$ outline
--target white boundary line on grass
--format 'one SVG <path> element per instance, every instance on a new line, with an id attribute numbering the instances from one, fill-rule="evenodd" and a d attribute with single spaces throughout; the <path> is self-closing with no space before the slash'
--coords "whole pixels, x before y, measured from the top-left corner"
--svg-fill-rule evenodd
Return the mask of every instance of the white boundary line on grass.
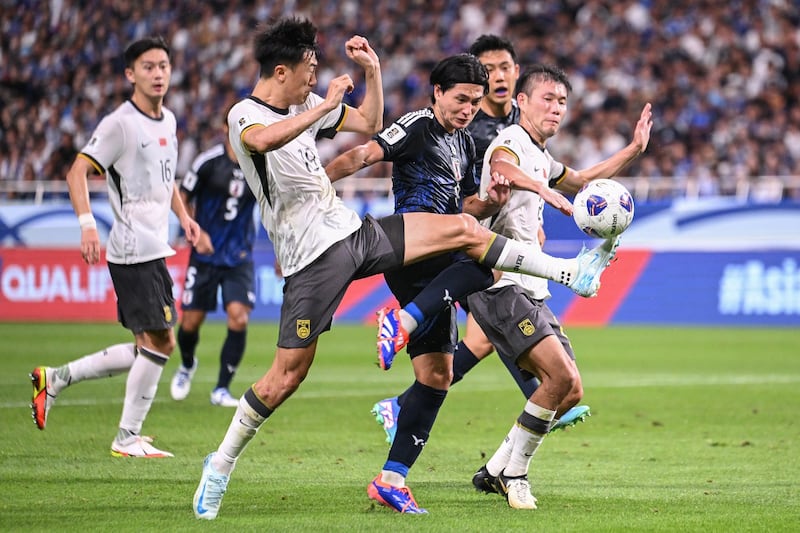
<path id="1" fill-rule="evenodd" d="M 729 376 L 689 376 L 678 374 L 663 374 L 643 375 L 628 378 L 617 374 L 605 374 L 599 373 L 585 381 L 586 388 L 655 388 L 693 386 L 731 386 L 748 385 L 791 384 L 800 383 L 800 374 L 733 375 Z M 336 398 L 366 396 L 378 396 L 386 394 L 386 386 L 366 389 L 362 387 L 353 390 L 328 392 L 306 390 L 297 392 L 293 397 L 303 399 Z M 59 399 L 55 407 L 74 406 L 89 406 L 105 404 L 122 404 L 125 396 L 121 393 L 119 397 L 111 398 L 93 398 Z M 512 389 L 513 383 L 509 380 L 507 386 L 498 386 L 496 381 L 489 383 L 476 380 L 471 384 L 454 390 L 465 390 L 485 392 L 504 392 Z M 10 409 L 29 408 L 30 400 L 24 401 L 0 402 L 0 409 Z M 182 403 L 173 401 L 165 396 L 155 399 L 153 403 Z M 213 379 L 204 382 L 213 383 Z"/>

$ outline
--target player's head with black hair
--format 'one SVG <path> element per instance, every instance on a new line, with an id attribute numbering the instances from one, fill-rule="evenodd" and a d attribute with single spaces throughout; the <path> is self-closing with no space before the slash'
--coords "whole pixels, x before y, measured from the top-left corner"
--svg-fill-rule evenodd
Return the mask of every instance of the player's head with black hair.
<path id="1" fill-rule="evenodd" d="M 556 66 L 544 64 L 535 64 L 526 68 L 517 82 L 515 98 L 521 93 L 530 96 L 534 88 L 538 85 L 545 82 L 553 82 L 565 86 L 568 95 L 572 91 L 572 87 L 566 74 L 563 70 Z"/>
<path id="2" fill-rule="evenodd" d="M 158 36 L 156 37 L 149 37 L 138 40 L 130 44 L 125 50 L 123 56 L 126 68 L 132 69 L 136 60 L 143 54 L 153 49 L 160 49 L 166 52 L 168 59 L 170 55 L 170 49 L 162 37 Z"/>
<path id="3" fill-rule="evenodd" d="M 484 95 L 488 89 L 488 74 L 486 69 L 474 55 L 466 53 L 450 56 L 440 61 L 433 69 L 430 75 L 430 83 L 434 88 L 438 86 L 442 92 L 445 92 L 457 84 L 462 83 L 478 85 L 482 86 Z M 431 100 L 435 104 L 435 96 L 432 92 Z"/>
<path id="4" fill-rule="evenodd" d="M 259 65 L 262 79 L 272 77 L 276 66 L 283 65 L 293 68 L 311 57 L 319 57 L 320 49 L 316 39 L 318 30 L 310 20 L 294 17 L 278 19 L 255 36 L 254 43 L 254 56 Z"/>
<path id="5" fill-rule="evenodd" d="M 477 38 L 470 47 L 468 51 L 471 54 L 478 57 L 487 52 L 502 51 L 508 51 L 515 64 L 517 61 L 517 56 L 513 45 L 510 40 L 493 34 L 484 34 Z"/>

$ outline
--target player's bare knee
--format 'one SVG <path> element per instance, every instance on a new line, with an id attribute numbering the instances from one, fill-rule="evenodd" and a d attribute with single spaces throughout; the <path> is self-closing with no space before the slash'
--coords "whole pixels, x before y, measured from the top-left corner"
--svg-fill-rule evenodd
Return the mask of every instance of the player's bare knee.
<path id="1" fill-rule="evenodd" d="M 450 370 L 444 369 L 438 369 L 427 373 L 423 376 L 417 376 L 417 380 L 421 383 L 429 387 L 439 390 L 448 390 L 453 378 L 453 373 L 451 368 Z"/>
<path id="2" fill-rule="evenodd" d="M 484 245 L 486 240 L 488 230 L 479 224 L 476 218 L 470 215 L 462 213 L 462 214 L 457 215 L 460 223 L 458 227 L 459 233 L 458 238 L 462 239 L 462 245 L 465 247 L 470 247 Z"/>
<path id="3" fill-rule="evenodd" d="M 176 347 L 176 341 L 174 333 L 170 330 L 162 330 L 158 331 L 146 331 L 144 334 L 146 341 L 141 344 L 145 346 L 150 345 L 154 350 L 163 355 L 169 357 Z"/>
<path id="4" fill-rule="evenodd" d="M 451 383 L 453 379 L 453 372 L 451 368 L 449 370 L 438 373 L 436 375 L 438 383 L 437 389 L 442 390 L 448 390 Z"/>
<path id="5" fill-rule="evenodd" d="M 245 313 L 243 314 L 239 314 L 229 315 L 227 322 L 228 327 L 230 330 L 240 332 L 246 330 L 249 320 L 249 316 Z"/>
<path id="6" fill-rule="evenodd" d="M 487 230 L 481 226 L 473 216 L 462 213 L 458 214 L 447 215 L 447 224 L 440 227 L 441 234 L 440 235 L 441 239 L 446 240 L 452 248 L 467 249 L 484 244 Z"/>

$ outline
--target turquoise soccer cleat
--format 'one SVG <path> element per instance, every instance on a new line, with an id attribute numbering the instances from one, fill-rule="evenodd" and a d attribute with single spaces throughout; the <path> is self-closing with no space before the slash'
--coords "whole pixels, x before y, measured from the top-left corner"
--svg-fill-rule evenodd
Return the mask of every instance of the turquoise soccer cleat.
<path id="1" fill-rule="evenodd" d="M 569 427 L 574 426 L 579 422 L 583 422 L 587 417 L 591 416 L 591 414 L 589 406 L 583 405 L 573 407 L 569 410 L 550 428 L 549 433 L 553 433 L 555 431 Z"/>

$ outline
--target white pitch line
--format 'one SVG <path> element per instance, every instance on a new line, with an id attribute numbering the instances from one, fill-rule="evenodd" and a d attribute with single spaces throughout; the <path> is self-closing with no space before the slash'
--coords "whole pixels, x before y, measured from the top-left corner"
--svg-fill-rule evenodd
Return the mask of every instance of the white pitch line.
<path id="1" fill-rule="evenodd" d="M 584 382 L 586 388 L 653 388 L 699 386 L 731 386 L 781 384 L 800 384 L 800 374 L 733 375 L 727 376 L 690 376 L 674 374 L 641 375 L 637 377 L 624 377 L 616 374 L 612 375 L 595 374 L 594 378 L 590 375 Z M 362 380 L 352 380 L 359 385 L 351 389 L 331 391 L 298 391 L 293 397 L 301 399 L 337 398 L 386 395 L 388 387 L 393 387 L 393 383 L 371 382 L 367 388 Z M 123 403 L 123 394 L 116 398 L 59 398 L 54 408 L 63 407 L 106 405 L 117 405 Z M 495 380 L 489 382 L 476 379 L 470 384 L 453 390 L 468 390 L 474 392 L 505 392 L 516 389 L 510 379 L 502 386 Z M 29 408 L 30 400 L 24 401 L 0 402 L 0 409 L 12 409 Z M 180 403 L 171 400 L 165 396 L 154 399 L 154 403 Z M 338 385 L 346 385 L 350 380 L 339 380 Z M 214 380 L 198 381 L 214 383 Z"/>

